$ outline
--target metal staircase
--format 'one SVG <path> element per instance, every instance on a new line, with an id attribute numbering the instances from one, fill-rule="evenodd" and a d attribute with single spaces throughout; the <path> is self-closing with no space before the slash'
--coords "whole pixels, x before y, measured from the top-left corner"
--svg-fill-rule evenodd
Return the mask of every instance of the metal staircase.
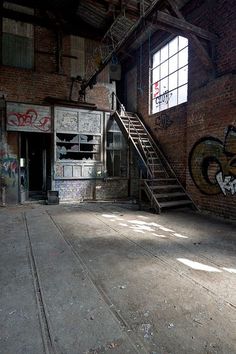
<path id="1" fill-rule="evenodd" d="M 142 162 L 143 167 L 142 169 L 141 184 L 140 188 L 146 192 L 152 208 L 158 213 L 165 209 L 189 206 L 194 206 L 194 203 L 188 195 L 183 187 L 178 180 L 173 170 L 161 151 L 158 147 L 150 134 L 136 113 L 128 112 L 122 109 L 114 113 L 114 116 L 119 126 L 126 137 L 132 144 Z"/>

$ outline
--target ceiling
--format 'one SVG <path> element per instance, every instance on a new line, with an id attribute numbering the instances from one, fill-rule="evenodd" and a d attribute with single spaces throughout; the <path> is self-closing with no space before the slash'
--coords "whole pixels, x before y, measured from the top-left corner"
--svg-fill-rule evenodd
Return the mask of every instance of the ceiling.
<path id="1" fill-rule="evenodd" d="M 3 16 L 30 21 L 34 22 L 36 24 L 55 27 L 55 26 L 65 32 L 78 35 L 89 38 L 100 39 L 103 37 L 114 21 L 119 15 L 123 15 L 134 22 L 139 19 L 153 3 L 158 3 L 158 6 L 165 8 L 165 0 L 52 0 L 48 1 L 36 0 L 9 0 L 8 3 L 21 5 L 34 8 L 36 10 L 34 16 L 20 13 L 13 8 L 7 9 L 3 8 Z M 180 7 L 187 0 L 176 0 Z"/>

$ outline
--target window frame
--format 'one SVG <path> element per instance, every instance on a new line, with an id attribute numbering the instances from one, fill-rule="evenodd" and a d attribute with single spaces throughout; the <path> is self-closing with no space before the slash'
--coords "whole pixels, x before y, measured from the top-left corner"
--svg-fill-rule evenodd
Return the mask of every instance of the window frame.
<path id="1" fill-rule="evenodd" d="M 32 24 L 22 21 L 20 21 L 6 17 L 1 17 L 0 24 L 0 31 L 1 35 L 0 46 L 0 65 L 13 68 L 26 70 L 30 71 L 34 71 L 35 69 L 35 28 L 34 24 Z M 28 60 L 26 60 L 30 62 L 30 65 L 26 64 L 25 63 L 20 65 L 16 65 L 12 62 L 4 63 L 3 57 L 4 55 L 3 51 L 4 51 L 3 39 L 5 34 L 13 36 L 17 39 L 18 38 L 22 38 L 29 39 L 31 43 L 32 49 L 31 53 L 32 57 Z M 32 30 L 31 36 L 25 36 L 9 32 L 4 31 L 4 20 L 12 21 L 17 23 L 17 26 L 26 25 L 32 26 L 31 30 Z M 22 6 L 17 4 L 12 3 L 8 3 L 8 0 L 3 2 L 10 5 L 10 9 L 16 9 L 19 13 L 26 14 L 34 14 L 34 9 L 30 7 L 26 6 Z M 4 8 L 4 3 L 3 6 Z"/>
<path id="2" fill-rule="evenodd" d="M 128 146 L 125 138 L 114 118 L 110 118 L 108 121 L 107 125 L 106 134 L 106 165 L 107 177 L 110 178 L 120 178 L 118 179 L 126 178 L 128 177 L 127 172 L 127 152 Z M 113 156 L 112 169 L 112 175 L 108 169 L 108 156 L 109 152 Z M 115 159 L 114 159 L 116 154 L 119 155 L 119 175 L 114 172 L 116 172 L 115 163 Z M 126 169 L 124 174 L 122 174 L 122 168 L 121 168 L 124 163 L 122 165 L 122 155 L 123 157 L 125 153 L 125 161 Z M 112 143 L 115 146 L 109 147 L 108 140 L 109 140 L 107 135 L 112 134 L 113 140 L 112 138 Z M 119 144 L 116 146 L 114 143 L 114 136 L 116 133 L 119 138 Z M 114 121 L 116 126 L 114 129 L 113 125 Z"/>
<path id="3" fill-rule="evenodd" d="M 188 84 L 189 76 L 188 78 L 189 66 L 189 43 L 188 38 L 179 35 L 175 36 L 169 37 L 159 45 L 155 49 L 151 51 L 149 68 L 149 115 L 154 115 L 162 112 L 173 107 L 175 107 L 188 101 Z M 184 52 L 185 49 L 187 52 L 186 59 L 186 63 L 182 65 L 179 65 L 179 53 Z M 186 79 L 183 83 L 179 84 L 179 72 L 184 69 L 186 71 L 187 69 Z M 177 61 L 176 69 L 170 72 L 170 59 L 174 58 L 176 55 Z M 170 82 L 169 77 L 174 74 L 176 74 L 176 84 L 169 91 L 169 86 Z M 177 38 L 177 50 L 170 55 L 170 43 L 174 42 Z M 161 52 L 166 46 L 168 51 L 167 56 L 162 62 L 161 58 Z M 161 75 L 161 66 L 165 66 L 163 64 L 167 64 L 167 74 L 162 76 Z M 160 61 L 154 67 L 154 56 L 159 54 Z M 167 90 L 163 92 L 163 90 L 160 84 L 162 82 L 163 84 L 165 79 L 167 83 Z M 180 48 L 179 38 L 183 38 L 185 42 L 186 40 L 186 45 L 184 45 Z M 153 76 L 155 70 L 159 69 L 159 75 L 156 81 Z M 185 98 L 181 100 L 180 91 L 184 87 L 185 91 L 183 96 Z M 176 103 L 170 103 L 171 97 L 176 97 Z M 154 85 L 156 85 L 156 89 L 158 93 L 154 96 Z M 156 107 L 154 106 L 157 99 L 159 99 L 159 102 Z M 174 92 L 177 96 L 172 96 Z M 161 93 L 158 95 L 159 91 Z"/>

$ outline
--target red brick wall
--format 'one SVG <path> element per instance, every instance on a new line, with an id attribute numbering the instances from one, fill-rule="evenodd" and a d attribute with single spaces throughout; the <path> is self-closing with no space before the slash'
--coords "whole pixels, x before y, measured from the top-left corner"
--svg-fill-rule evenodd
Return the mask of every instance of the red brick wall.
<path id="1" fill-rule="evenodd" d="M 45 97 L 49 96 L 64 100 L 69 100 L 71 83 L 70 72 L 70 37 L 67 35 L 63 35 L 62 44 L 62 69 L 60 73 L 57 72 L 57 61 L 56 57 L 57 47 L 56 33 L 50 30 L 36 26 L 35 31 L 34 46 L 35 44 L 34 70 L 23 69 L 4 66 L 0 66 L 0 90 L 7 95 L 7 100 L 20 102 L 40 104 L 44 102 Z M 108 98 L 112 86 L 108 88 L 109 78 L 107 67 L 99 76 L 99 84 L 93 91 L 88 88 L 87 93 L 88 101 L 97 105 L 98 109 L 110 110 L 110 102 Z M 85 47 L 89 47 L 91 53 L 93 48 L 99 45 L 94 41 L 88 41 Z M 88 60 L 88 55 L 85 59 Z M 103 84 L 105 82 L 105 88 Z"/>
<path id="2" fill-rule="evenodd" d="M 230 163 L 236 156 L 236 129 L 234 135 L 234 139 L 230 141 L 230 149 L 232 153 L 227 153 L 228 148 L 224 144 L 228 128 L 231 126 L 236 128 L 236 108 L 235 104 L 236 100 L 236 78 L 232 75 L 225 75 L 211 82 L 206 86 L 198 90 L 192 97 L 191 103 L 188 104 L 187 137 L 187 154 L 189 158 L 189 168 L 193 163 L 193 168 L 187 170 L 187 189 L 199 207 L 227 217 L 236 218 L 236 180 L 235 181 L 235 192 L 226 189 L 226 196 L 214 179 L 221 169 L 224 177 L 230 175 L 232 180 L 236 179 L 236 174 L 236 168 L 230 168 Z M 210 181 L 203 175 L 208 168 L 205 166 L 208 156 L 218 161 L 212 161 L 209 167 L 207 176 L 209 177 Z M 190 154 L 191 150 L 195 153 Z"/>
<path id="3" fill-rule="evenodd" d="M 160 31 L 155 34 L 134 53 L 138 70 L 138 87 L 143 89 L 138 89 L 138 111 L 168 158 L 177 175 L 201 210 L 207 210 L 215 214 L 236 219 L 236 169 L 232 159 L 236 157 L 235 135 L 230 136 L 230 144 L 231 153 L 225 153 L 224 143 L 229 126 L 236 128 L 236 82 L 235 78 L 236 64 L 236 9 L 234 0 L 205 1 L 199 0 L 193 0 L 181 11 L 191 23 L 217 34 L 218 38 L 213 49 L 206 41 L 200 40 L 206 49 L 213 52 L 215 71 L 209 72 L 204 68 L 198 54 L 189 40 L 189 102 L 154 115 L 149 116 L 149 66 L 150 52 L 169 35 Z M 230 175 L 231 187 L 235 179 L 235 194 L 233 186 L 231 190 L 224 179 L 223 183 L 226 188 L 225 195 L 216 180 L 216 176 L 222 168 L 223 177 Z M 166 129 L 162 129 L 158 126 L 163 119 L 163 115 L 172 124 Z M 194 172 L 191 177 L 189 162 L 192 156 L 194 160 Z M 209 155 L 214 161 L 206 160 L 205 164 L 201 165 L 202 158 Z M 189 155 L 195 145 L 197 148 L 194 156 Z M 128 71 L 131 59 L 125 65 Z M 210 164 L 206 169 L 206 161 Z M 213 195 L 213 190 L 218 194 Z M 194 177 L 197 181 L 198 185 L 194 181 Z"/>

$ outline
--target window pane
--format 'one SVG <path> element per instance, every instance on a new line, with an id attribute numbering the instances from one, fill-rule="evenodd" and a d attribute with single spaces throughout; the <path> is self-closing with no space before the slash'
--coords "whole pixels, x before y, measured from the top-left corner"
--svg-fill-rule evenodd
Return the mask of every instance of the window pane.
<path id="1" fill-rule="evenodd" d="M 169 93 L 169 108 L 177 105 L 177 89 L 172 91 Z"/>
<path id="2" fill-rule="evenodd" d="M 169 76 L 169 91 L 173 90 L 173 89 L 177 88 L 178 85 L 177 80 L 178 77 L 177 72 L 174 73 Z"/>
<path id="3" fill-rule="evenodd" d="M 160 63 L 160 51 L 159 51 L 153 55 L 153 66 L 152 64 L 153 68 L 159 65 Z"/>
<path id="4" fill-rule="evenodd" d="M 167 90 L 168 92 L 168 77 L 160 81 L 160 93 L 161 95 L 165 93 Z"/>
<path id="5" fill-rule="evenodd" d="M 2 33 L 2 61 L 3 65 L 10 65 L 10 66 L 26 68 L 31 69 L 33 66 L 33 40 L 30 38 L 12 35 L 13 34 Z"/>
<path id="6" fill-rule="evenodd" d="M 179 86 L 186 84 L 188 80 L 188 69 L 186 65 L 185 67 L 179 70 Z"/>
<path id="7" fill-rule="evenodd" d="M 168 74 L 168 61 L 164 63 L 162 64 L 161 64 L 160 69 L 161 73 L 160 71 L 160 78 L 163 78 L 167 76 Z"/>
<path id="8" fill-rule="evenodd" d="M 161 63 L 162 63 L 166 60 L 168 59 L 168 45 L 164 46 L 161 50 Z"/>
<path id="9" fill-rule="evenodd" d="M 114 176 L 120 176 L 121 172 L 121 165 L 120 167 L 121 162 L 120 151 L 114 151 L 114 163 L 113 167 L 114 171 Z"/>
<path id="10" fill-rule="evenodd" d="M 164 100 L 164 102 L 160 102 L 159 109 L 161 111 L 166 110 L 164 109 L 168 109 L 168 102 L 167 104 Z"/>
<path id="11" fill-rule="evenodd" d="M 151 77 L 150 96 L 151 100 L 150 104 L 152 113 L 156 113 L 187 101 L 188 66 L 188 39 L 180 36 L 173 39 L 166 45 L 153 55 L 153 70 L 151 73 Z"/>
<path id="12" fill-rule="evenodd" d="M 182 50 L 179 53 L 179 68 L 180 68 L 188 64 L 188 48 L 186 48 Z"/>
<path id="13" fill-rule="evenodd" d="M 115 132 L 113 131 L 120 132 L 120 129 L 117 123 L 114 119 L 109 119 L 107 127 L 107 130 L 110 131 Z"/>
<path id="14" fill-rule="evenodd" d="M 113 148 L 116 149 L 121 149 L 121 133 L 117 132 L 118 133 L 113 133 Z"/>
<path id="15" fill-rule="evenodd" d="M 159 106 L 160 105 L 156 104 L 156 100 L 154 100 L 156 99 L 152 100 L 152 114 L 159 112 Z"/>
<path id="16" fill-rule="evenodd" d="M 160 84 L 161 83 L 158 82 L 154 83 L 153 88 L 153 96 L 152 94 L 153 98 L 154 98 L 158 96 L 159 96 L 160 92 Z"/>
<path id="17" fill-rule="evenodd" d="M 171 73 L 177 70 L 178 62 L 178 58 L 177 54 L 175 55 L 171 58 L 169 60 L 169 73 Z"/>
<path id="18" fill-rule="evenodd" d="M 171 56 L 176 53 L 177 53 L 178 49 L 178 37 L 174 38 L 169 44 L 169 56 Z"/>
<path id="19" fill-rule="evenodd" d="M 107 135 L 107 148 L 110 148 L 111 149 L 113 145 L 113 133 L 112 132 L 108 132 Z"/>
<path id="20" fill-rule="evenodd" d="M 187 102 L 187 85 L 185 85 L 183 86 L 178 89 L 178 104 L 182 103 Z"/>
<path id="21" fill-rule="evenodd" d="M 184 37 L 180 36 L 179 37 L 179 50 L 180 50 L 187 46 L 188 44 L 188 39 Z"/>
<path id="22" fill-rule="evenodd" d="M 152 83 L 154 83 L 160 79 L 159 70 L 160 72 L 160 67 L 155 68 L 152 72 Z"/>

